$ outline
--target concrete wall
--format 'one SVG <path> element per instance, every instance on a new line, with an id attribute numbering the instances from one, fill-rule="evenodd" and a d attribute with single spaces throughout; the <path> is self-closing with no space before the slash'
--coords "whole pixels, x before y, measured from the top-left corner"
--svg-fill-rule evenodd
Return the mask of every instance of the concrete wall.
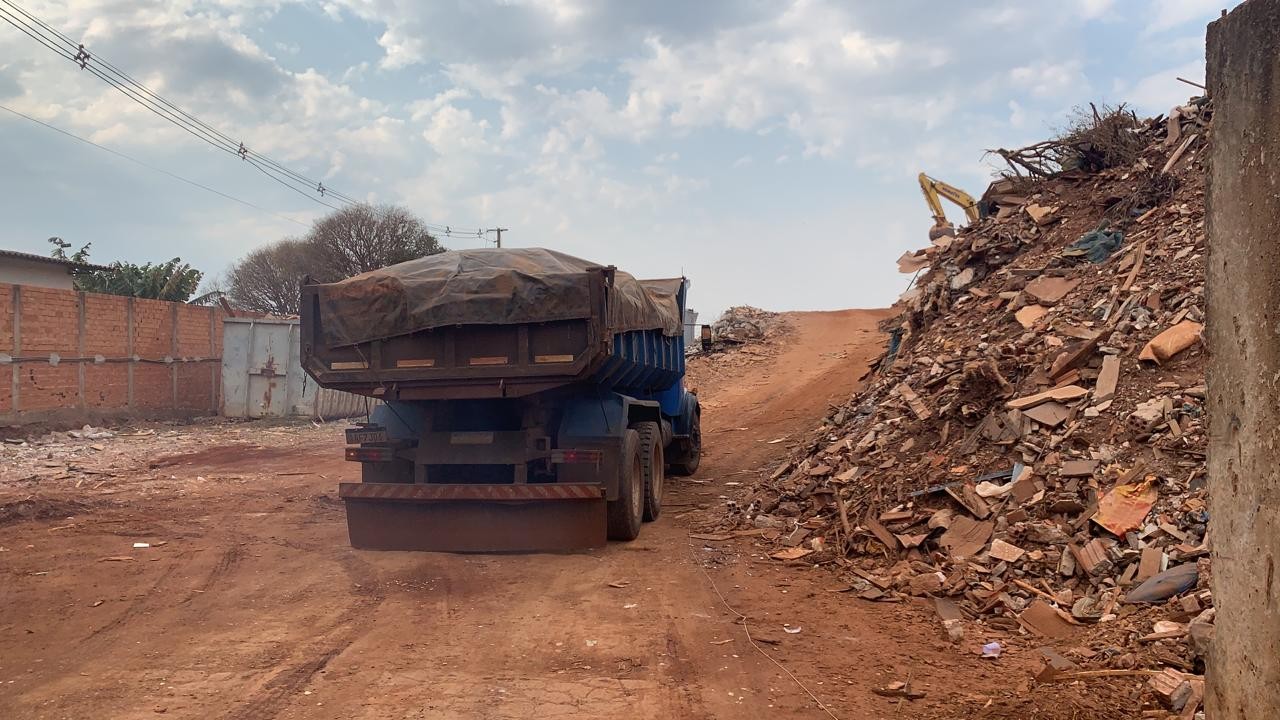
<path id="1" fill-rule="evenodd" d="M 1276 574 L 1280 553 L 1280 193 L 1280 0 L 1249 0 L 1209 27 L 1207 47 L 1208 93 L 1215 105 L 1207 201 L 1207 337 L 1211 358 L 1208 374 L 1210 441 L 1208 458 L 1212 544 L 1212 587 L 1216 609 L 1216 631 L 1208 665 L 1207 717 L 1211 720 L 1270 720 L 1280 714 L 1280 581 Z"/>
<path id="2" fill-rule="evenodd" d="M 18 284 L 67 290 L 74 289 L 72 277 L 67 266 L 52 263 L 35 261 L 5 256 L 0 256 L 0 284 Z"/>
<path id="3" fill-rule="evenodd" d="M 0 283 L 0 425 L 36 422 L 90 422 L 110 416 L 158 416 L 212 414 L 218 406 L 222 326 L 221 310 L 176 303 Z"/>

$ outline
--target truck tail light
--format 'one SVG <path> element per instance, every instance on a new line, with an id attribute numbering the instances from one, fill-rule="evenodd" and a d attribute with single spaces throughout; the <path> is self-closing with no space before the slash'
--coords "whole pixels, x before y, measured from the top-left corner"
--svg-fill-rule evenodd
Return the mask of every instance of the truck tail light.
<path id="1" fill-rule="evenodd" d="M 566 450 L 553 450 L 551 454 L 551 461 L 554 463 L 565 463 L 598 464 L 602 461 L 603 453 L 599 450 L 576 450 L 568 449 Z"/>
<path id="2" fill-rule="evenodd" d="M 391 462 L 394 458 L 394 452 L 393 448 L 385 447 L 348 447 L 345 451 L 345 458 L 347 461 L 364 462 Z"/>

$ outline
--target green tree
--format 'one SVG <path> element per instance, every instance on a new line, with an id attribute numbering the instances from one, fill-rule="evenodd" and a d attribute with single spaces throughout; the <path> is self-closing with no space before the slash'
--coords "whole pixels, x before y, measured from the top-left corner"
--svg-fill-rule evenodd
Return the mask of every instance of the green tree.
<path id="1" fill-rule="evenodd" d="M 112 263 L 104 269 L 73 269 L 73 277 L 76 288 L 81 291 L 179 302 L 187 302 L 199 286 L 203 273 L 182 262 L 181 258 L 177 257 L 162 263 L 148 263 L 141 265 L 117 261 Z M 56 258 L 79 263 L 89 263 L 90 242 L 68 256 L 66 250 L 71 247 L 70 243 L 54 236 L 48 240 L 54 246 L 51 255 Z"/>

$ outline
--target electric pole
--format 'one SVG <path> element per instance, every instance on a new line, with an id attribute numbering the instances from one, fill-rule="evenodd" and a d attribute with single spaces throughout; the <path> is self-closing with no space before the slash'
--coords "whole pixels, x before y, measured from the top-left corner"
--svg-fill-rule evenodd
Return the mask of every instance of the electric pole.
<path id="1" fill-rule="evenodd" d="M 498 227 L 496 228 L 491 228 L 486 232 L 492 232 L 496 234 L 496 247 L 501 249 L 502 245 L 501 239 L 503 231 L 509 231 L 509 228 L 504 228 Z"/>

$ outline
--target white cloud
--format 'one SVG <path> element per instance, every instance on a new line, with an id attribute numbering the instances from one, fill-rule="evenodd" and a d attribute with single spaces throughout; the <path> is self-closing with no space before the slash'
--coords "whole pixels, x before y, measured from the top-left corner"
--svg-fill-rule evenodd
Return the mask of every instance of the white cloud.
<path id="1" fill-rule="evenodd" d="M 1134 108 L 1145 114 L 1155 114 L 1164 113 L 1176 105 L 1184 104 L 1189 96 L 1204 92 L 1177 80 L 1178 76 L 1203 84 L 1205 76 L 1205 66 L 1203 60 L 1197 59 L 1153 73 L 1137 80 L 1133 84 L 1122 83 L 1117 94 L 1125 98 Z"/>
<path id="2" fill-rule="evenodd" d="M 371 66 L 370 61 L 362 61 L 347 68 L 341 76 L 341 82 L 345 84 L 359 81 L 363 81 L 366 77 Z"/>
<path id="3" fill-rule="evenodd" d="M 588 11 L 588 4 L 575 0 L 512 0 L 513 4 L 530 6 L 546 12 L 554 18 L 557 23 L 568 24 L 583 17 Z"/>
<path id="4" fill-rule="evenodd" d="M 410 102 L 407 107 L 411 114 L 410 116 L 413 121 L 418 121 L 429 118 L 434 115 L 441 109 L 459 100 L 464 100 L 471 97 L 471 93 L 467 89 L 455 87 L 441 92 L 431 97 Z"/>
<path id="5" fill-rule="evenodd" d="M 1022 128 L 1026 122 L 1026 115 L 1020 103 L 1015 100 L 1009 100 L 1008 105 L 1010 112 L 1008 121 L 1010 126 L 1014 128 Z"/>
<path id="6" fill-rule="evenodd" d="M 485 138 L 489 125 L 487 120 L 477 120 L 469 110 L 458 108 L 452 105 L 445 105 L 432 114 L 422 134 L 427 141 L 438 153 L 447 154 L 474 152 L 488 152 L 493 149 Z"/>
<path id="7" fill-rule="evenodd" d="M 1115 4 L 1115 0 L 1078 0 L 1080 10 L 1083 16 L 1090 19 L 1105 17 L 1111 12 Z"/>
<path id="8" fill-rule="evenodd" d="M 1222 0 L 1160 0 L 1153 3 L 1152 11 L 1148 15 L 1149 21 L 1144 30 L 1146 34 L 1159 33 L 1199 19 L 1207 24 L 1206 18 L 1213 19 L 1216 12 L 1233 3 Z"/>
<path id="9" fill-rule="evenodd" d="M 1089 92 L 1089 82 L 1083 71 L 1082 60 L 1072 59 L 1061 62 L 1042 61 L 1032 64 L 1015 67 L 1009 71 L 1009 78 L 1014 86 L 1028 91 L 1037 97 L 1048 98 L 1068 96 L 1073 93 L 1082 96 L 1087 96 Z"/>
<path id="10" fill-rule="evenodd" d="M 840 39 L 840 45 L 844 50 L 847 57 L 860 65 L 874 67 L 899 55 L 902 48 L 901 43 L 895 40 L 873 40 L 856 31 L 851 31 L 844 34 Z"/>

